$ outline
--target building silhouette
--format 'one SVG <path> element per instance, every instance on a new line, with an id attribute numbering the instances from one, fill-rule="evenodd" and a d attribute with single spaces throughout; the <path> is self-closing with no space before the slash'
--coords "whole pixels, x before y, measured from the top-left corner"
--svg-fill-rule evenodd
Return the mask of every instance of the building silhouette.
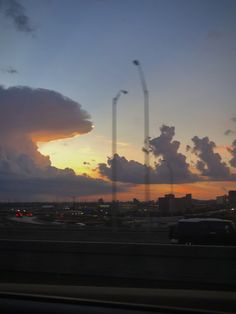
<path id="1" fill-rule="evenodd" d="M 163 197 L 161 197 L 158 199 L 159 209 L 160 213 L 164 215 L 170 215 L 178 213 L 183 214 L 192 208 L 192 195 L 187 193 L 185 197 L 176 198 L 174 194 L 167 194 Z"/>
<path id="2" fill-rule="evenodd" d="M 236 191 L 234 190 L 232 190 L 228 192 L 228 198 L 229 206 L 234 207 L 236 207 Z"/>

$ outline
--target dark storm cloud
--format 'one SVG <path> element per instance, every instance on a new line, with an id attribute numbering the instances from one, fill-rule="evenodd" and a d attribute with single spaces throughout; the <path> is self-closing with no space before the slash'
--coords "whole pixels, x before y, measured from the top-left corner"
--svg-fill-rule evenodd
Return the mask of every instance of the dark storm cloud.
<path id="1" fill-rule="evenodd" d="M 213 180 L 229 180 L 233 178 L 230 174 L 230 170 L 219 154 L 214 152 L 214 148 L 216 148 L 216 144 L 212 141 L 210 141 L 208 137 L 200 138 L 196 136 L 191 139 L 192 140 L 194 144 L 193 151 L 195 154 L 199 159 L 196 165 L 196 167 L 203 176 L 206 176 Z"/>
<path id="2" fill-rule="evenodd" d="M 231 166 L 236 168 L 236 139 L 235 139 L 232 144 L 232 147 L 228 149 L 231 154 L 232 154 L 232 158 L 229 162 Z"/>
<path id="3" fill-rule="evenodd" d="M 55 196 L 59 193 L 61 196 L 74 194 L 75 195 L 90 195 L 94 193 L 110 193 L 110 188 L 109 184 L 101 180 L 91 178 L 87 176 L 79 176 L 75 174 L 73 170 L 68 168 L 63 170 L 55 168 L 51 164 L 49 157 L 44 156 L 38 151 L 36 140 L 42 140 L 46 141 L 61 138 L 65 138 L 91 131 L 92 125 L 87 112 L 83 110 L 79 104 L 53 91 L 44 89 L 32 89 L 28 87 L 13 87 L 6 89 L 0 86 L 0 194 L 0 198 L 21 196 L 26 199 Z"/>
<path id="4" fill-rule="evenodd" d="M 2 72 L 10 74 L 18 74 L 19 72 L 14 68 L 10 66 L 9 67 L 3 68 L 1 70 Z"/>
<path id="5" fill-rule="evenodd" d="M 186 157 L 178 152 L 180 143 L 176 141 L 172 141 L 175 134 L 175 128 L 163 125 L 161 128 L 161 135 L 158 137 L 150 140 L 150 147 L 151 151 L 159 160 L 154 169 L 150 167 L 150 183 L 169 183 L 173 179 L 173 183 L 184 183 L 197 181 L 199 178 L 189 170 L 189 166 L 186 162 Z M 146 182 L 144 181 L 145 166 L 137 161 L 131 160 L 129 161 L 124 157 L 116 155 L 117 175 L 117 180 L 123 182 L 129 182 L 139 184 Z M 113 159 L 108 159 L 107 165 L 106 163 L 99 164 L 99 170 L 102 175 L 111 179 L 112 175 L 112 168 L 114 163 Z"/>
<path id="6" fill-rule="evenodd" d="M 26 15 L 24 6 L 18 1 L 14 0 L 0 0 L 0 12 L 1 12 L 8 18 L 13 22 L 16 29 L 20 31 L 29 33 L 34 31 L 35 29 L 32 25 L 30 18 Z"/>

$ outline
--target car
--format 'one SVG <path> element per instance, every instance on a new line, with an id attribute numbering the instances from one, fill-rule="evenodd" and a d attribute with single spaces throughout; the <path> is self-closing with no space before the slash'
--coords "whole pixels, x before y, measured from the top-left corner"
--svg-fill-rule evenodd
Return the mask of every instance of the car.
<path id="1" fill-rule="evenodd" d="M 213 218 L 188 218 L 179 220 L 176 224 L 170 226 L 169 231 L 169 238 L 172 243 L 183 244 L 200 244 L 207 245 L 205 244 L 220 245 L 236 245 L 236 228 L 234 222 L 230 220 L 221 219 Z"/>

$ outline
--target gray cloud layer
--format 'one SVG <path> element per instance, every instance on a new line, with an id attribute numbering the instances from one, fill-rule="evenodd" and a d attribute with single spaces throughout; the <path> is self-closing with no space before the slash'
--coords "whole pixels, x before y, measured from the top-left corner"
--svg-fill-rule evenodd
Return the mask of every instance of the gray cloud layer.
<path id="1" fill-rule="evenodd" d="M 155 168 L 150 168 L 150 183 L 170 183 L 172 177 L 174 183 L 183 183 L 194 182 L 198 180 L 198 176 L 190 172 L 189 167 L 186 161 L 186 157 L 180 153 L 178 151 L 180 144 L 178 141 L 172 141 L 175 134 L 175 128 L 164 125 L 161 128 L 161 134 L 160 136 L 150 140 L 150 149 L 154 156 L 160 158 Z M 144 180 L 145 166 L 137 161 L 131 160 L 129 161 L 124 157 L 116 155 L 117 173 L 117 180 L 119 181 L 139 184 L 145 182 Z M 108 164 L 103 163 L 99 165 L 99 170 L 102 175 L 111 179 L 113 163 L 113 159 L 108 159 Z"/>
<path id="2" fill-rule="evenodd" d="M 216 181 L 221 180 L 236 180 L 236 176 L 230 173 L 230 168 L 222 160 L 221 156 L 217 153 L 213 152 L 216 144 L 208 139 L 208 137 L 200 138 L 196 136 L 192 139 L 194 145 L 192 149 L 188 144 L 186 150 L 194 153 L 198 158 L 195 166 L 199 173 L 199 175 L 192 173 L 186 160 L 186 156 L 180 153 L 179 154 L 180 142 L 173 139 L 175 135 L 175 128 L 164 125 L 160 128 L 161 133 L 160 136 L 150 140 L 150 151 L 158 160 L 155 167 L 150 169 L 150 182 L 162 184 L 171 182 L 172 179 L 176 184 L 210 180 Z M 145 182 L 144 180 L 145 166 L 137 161 L 131 160 L 129 161 L 124 157 L 116 155 L 117 173 L 117 180 L 123 182 L 127 182 L 139 184 Z M 114 162 L 112 158 L 109 158 L 107 164 L 101 163 L 98 168 L 102 175 L 111 179 L 112 177 L 112 169 Z M 231 166 L 236 166 L 236 141 L 234 141 L 232 150 L 230 150 L 233 157 L 230 162 Z"/>
<path id="3" fill-rule="evenodd" d="M 37 149 L 36 141 L 70 137 L 76 134 L 81 134 L 89 132 L 92 128 L 88 113 L 82 109 L 79 104 L 53 91 L 44 89 L 33 89 L 26 87 L 13 87 L 6 89 L 0 86 L 0 198 L 14 198 L 31 199 L 50 198 L 59 194 L 61 196 L 72 195 L 91 195 L 95 193 L 110 193 L 110 185 L 102 180 L 93 179 L 86 176 L 77 176 L 72 169 L 67 169 L 61 170 L 51 166 L 49 157 L 41 155 Z"/>
<path id="4" fill-rule="evenodd" d="M 156 170 L 161 178 L 166 177 L 167 171 L 171 170 L 173 174 L 173 178 L 174 182 L 178 183 L 185 182 L 192 182 L 197 180 L 197 176 L 191 173 L 190 168 L 189 170 L 189 165 L 186 161 L 186 156 L 178 152 L 180 146 L 180 142 L 172 139 L 175 135 L 175 128 L 164 125 L 160 129 L 161 135 L 151 140 L 150 139 L 150 144 L 151 150 L 155 157 L 162 157 L 163 160 L 156 166 Z"/>
<path id="5" fill-rule="evenodd" d="M 116 153 L 115 158 L 116 166 L 118 170 L 117 177 L 117 181 L 129 183 L 133 183 L 137 184 L 144 183 L 144 173 L 145 169 L 144 165 L 136 161 L 132 160 L 128 161 L 125 157 L 117 155 Z M 110 179 L 112 179 L 112 170 L 114 163 L 114 159 L 112 158 L 108 158 L 107 164 L 105 163 L 100 163 L 98 167 L 98 169 L 101 175 L 106 177 Z M 152 182 L 153 180 L 153 176 L 154 174 L 152 169 L 151 170 Z"/>
<path id="6" fill-rule="evenodd" d="M 0 12 L 1 12 L 8 18 L 12 21 L 17 30 L 28 33 L 33 32 L 35 29 L 32 25 L 30 18 L 26 15 L 24 6 L 22 4 L 15 0 L 0 0 Z"/>
<path id="7" fill-rule="evenodd" d="M 0 198 L 31 200 L 50 199 L 60 196 L 65 197 L 72 195 L 78 196 L 110 193 L 110 184 L 100 179 L 93 179 L 85 175 L 76 175 L 73 170 L 68 168 L 63 170 L 55 168 L 51 164 L 49 157 L 41 155 L 37 148 L 37 140 L 45 141 L 71 137 L 77 134 L 82 134 L 91 131 L 92 125 L 89 114 L 82 109 L 80 104 L 56 92 L 45 89 L 34 89 L 27 87 L 17 87 L 5 88 L 0 86 Z M 159 136 L 150 140 L 150 151 L 157 159 L 155 167 L 150 169 L 151 183 L 170 183 L 172 176 L 174 183 L 186 183 L 204 180 L 235 180 L 235 176 L 230 173 L 229 168 L 222 160 L 220 155 L 214 152 L 215 144 L 206 137 L 201 139 L 196 136 L 192 139 L 195 147 L 188 146 L 188 151 L 192 150 L 198 158 L 196 166 L 201 176 L 192 173 L 184 155 L 179 152 L 180 142 L 174 140 L 175 128 L 163 125 Z M 129 160 L 116 154 L 116 160 L 118 172 L 118 181 L 127 183 L 138 184 L 144 183 L 145 166 L 134 160 Z M 108 159 L 108 164 L 99 164 L 98 168 L 101 174 L 107 178 L 111 178 L 113 163 L 113 159 Z M 230 150 L 232 157 L 230 161 L 231 166 L 236 167 L 236 139 Z M 119 191 L 125 191 L 130 185 L 119 186 Z"/>
<path id="8" fill-rule="evenodd" d="M 73 173 L 67 174 L 66 170 L 56 171 L 61 173 L 60 174 L 44 177 L 40 176 L 34 177 L 25 177 L 21 175 L 15 175 L 7 173 L 2 173 L 0 169 L 0 180 L 1 190 L 0 194 L 1 200 L 8 200 L 6 199 L 24 201 L 37 201 L 54 200 L 60 198 L 61 200 L 70 198 L 72 196 L 82 197 L 86 196 L 106 194 L 110 193 L 111 188 L 109 183 L 107 183 L 99 179 L 94 179 L 84 176 L 78 176 Z"/>
<path id="9" fill-rule="evenodd" d="M 227 163 L 223 162 L 221 156 L 217 153 L 214 152 L 214 147 L 215 149 L 216 145 L 213 141 L 210 141 L 208 137 L 200 138 L 196 135 L 192 140 L 194 144 L 193 151 L 199 159 L 197 162 L 196 166 L 197 170 L 202 174 L 200 175 L 206 176 L 213 180 L 224 180 L 231 179 L 230 169 L 229 168 L 226 164 Z"/>

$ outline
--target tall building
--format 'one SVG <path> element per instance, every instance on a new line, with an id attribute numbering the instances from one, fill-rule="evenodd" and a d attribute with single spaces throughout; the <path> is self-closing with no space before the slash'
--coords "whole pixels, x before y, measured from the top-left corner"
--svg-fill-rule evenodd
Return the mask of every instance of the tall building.
<path id="1" fill-rule="evenodd" d="M 168 194 L 163 197 L 160 197 L 158 200 L 159 208 L 160 212 L 164 215 L 172 214 L 175 210 L 174 202 L 175 198 L 176 197 L 172 194 Z"/>
<path id="2" fill-rule="evenodd" d="M 163 197 L 161 197 L 158 199 L 159 209 L 162 215 L 170 215 L 174 214 L 179 213 L 183 214 L 184 213 L 188 210 L 192 208 L 192 195 L 190 194 L 188 194 L 184 197 L 179 198 L 175 198 L 175 195 L 171 194 L 168 194 Z"/>
<path id="3" fill-rule="evenodd" d="M 236 192 L 235 190 L 231 190 L 230 192 L 229 190 L 228 197 L 229 205 L 232 207 L 236 207 Z"/>
<path id="4" fill-rule="evenodd" d="M 192 194 L 186 194 L 185 198 L 186 202 L 186 209 L 192 209 Z"/>
<path id="5" fill-rule="evenodd" d="M 227 195 L 223 195 L 221 196 L 217 196 L 216 199 L 216 204 L 219 205 L 225 206 L 227 203 L 227 197 L 228 199 Z"/>

